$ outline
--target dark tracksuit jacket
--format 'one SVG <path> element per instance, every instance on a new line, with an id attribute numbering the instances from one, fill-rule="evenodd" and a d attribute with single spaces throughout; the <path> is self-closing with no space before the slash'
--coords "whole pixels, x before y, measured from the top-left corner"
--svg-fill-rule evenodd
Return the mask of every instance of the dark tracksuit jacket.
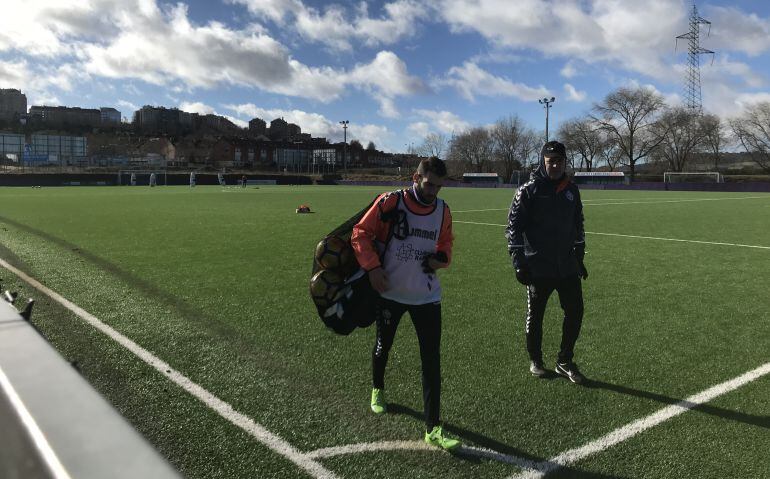
<path id="1" fill-rule="evenodd" d="M 583 308 L 582 288 L 579 276 L 579 267 L 582 262 L 585 248 L 585 237 L 582 204 L 578 187 L 565 176 L 555 181 L 548 178 L 542 154 L 539 167 L 532 179 L 518 189 L 510 207 L 506 232 L 509 253 L 512 257 L 515 268 L 529 268 L 533 281 L 528 287 L 528 308 L 526 320 L 527 350 L 532 360 L 542 360 L 542 323 L 546 305 L 553 290 L 558 292 L 561 306 L 565 313 L 561 347 L 558 357 L 559 362 L 572 361 L 574 347 L 582 324 Z"/>

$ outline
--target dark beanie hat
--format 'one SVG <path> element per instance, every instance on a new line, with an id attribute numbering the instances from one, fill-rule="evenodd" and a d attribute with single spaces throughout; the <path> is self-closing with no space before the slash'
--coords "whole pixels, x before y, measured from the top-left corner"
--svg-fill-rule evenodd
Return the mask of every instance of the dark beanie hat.
<path id="1" fill-rule="evenodd" d="M 544 144 L 542 149 L 541 156 L 546 157 L 559 157 L 566 158 L 566 150 L 565 145 L 557 141 L 550 141 Z"/>

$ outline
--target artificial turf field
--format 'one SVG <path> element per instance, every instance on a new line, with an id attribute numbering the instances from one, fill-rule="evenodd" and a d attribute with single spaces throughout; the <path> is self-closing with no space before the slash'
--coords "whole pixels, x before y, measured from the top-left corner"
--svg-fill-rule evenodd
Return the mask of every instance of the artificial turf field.
<path id="1" fill-rule="evenodd" d="M 186 187 L 0 188 L 0 257 L 114 328 L 275 436 L 251 436 L 71 312 L 0 267 L 3 287 L 37 299 L 32 322 L 187 478 L 313 477 L 368 478 L 509 478 L 528 471 L 521 464 L 542 464 L 705 390 L 764 366 L 763 372 L 737 388 L 608 447 L 607 443 L 561 467 L 550 466 L 548 477 L 622 478 L 770 478 L 770 378 L 766 373 L 770 353 L 770 194 L 584 190 L 589 279 L 584 282 L 585 318 L 574 358 L 591 382 L 582 388 L 560 378 L 539 380 L 530 376 L 524 344 L 525 291 L 512 276 L 503 231 L 513 190 L 445 188 L 440 194 L 453 209 L 455 238 L 453 265 L 443 272 L 442 415 L 446 430 L 470 447 L 457 455 L 420 447 L 423 430 L 419 354 L 411 321 L 402 320 L 385 377 L 389 413 L 380 417 L 369 412 L 370 365 L 374 328 L 361 329 L 344 338 L 325 330 L 307 295 L 311 256 L 315 243 L 387 187 L 263 186 L 256 188 Z M 543 324 L 546 366 L 552 368 L 560 337 L 560 311 L 554 294 Z M 293 211 L 301 202 L 311 205 L 314 214 L 298 215 Z M 289 453 L 265 437 L 290 445 Z"/>

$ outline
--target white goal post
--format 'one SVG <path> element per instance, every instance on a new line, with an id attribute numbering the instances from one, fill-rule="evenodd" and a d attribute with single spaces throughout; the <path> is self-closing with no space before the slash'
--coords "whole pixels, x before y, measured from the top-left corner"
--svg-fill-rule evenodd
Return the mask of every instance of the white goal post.
<path id="1" fill-rule="evenodd" d="M 724 183 L 724 178 L 721 173 L 712 171 L 710 172 L 664 172 L 664 183 L 698 182 L 707 182 Z"/>

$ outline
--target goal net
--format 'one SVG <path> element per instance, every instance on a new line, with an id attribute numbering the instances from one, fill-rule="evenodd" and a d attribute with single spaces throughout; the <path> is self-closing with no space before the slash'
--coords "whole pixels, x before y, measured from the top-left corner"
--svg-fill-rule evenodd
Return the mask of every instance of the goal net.
<path id="1" fill-rule="evenodd" d="M 664 172 L 664 183 L 721 183 L 725 181 L 721 173 L 717 172 Z"/>

